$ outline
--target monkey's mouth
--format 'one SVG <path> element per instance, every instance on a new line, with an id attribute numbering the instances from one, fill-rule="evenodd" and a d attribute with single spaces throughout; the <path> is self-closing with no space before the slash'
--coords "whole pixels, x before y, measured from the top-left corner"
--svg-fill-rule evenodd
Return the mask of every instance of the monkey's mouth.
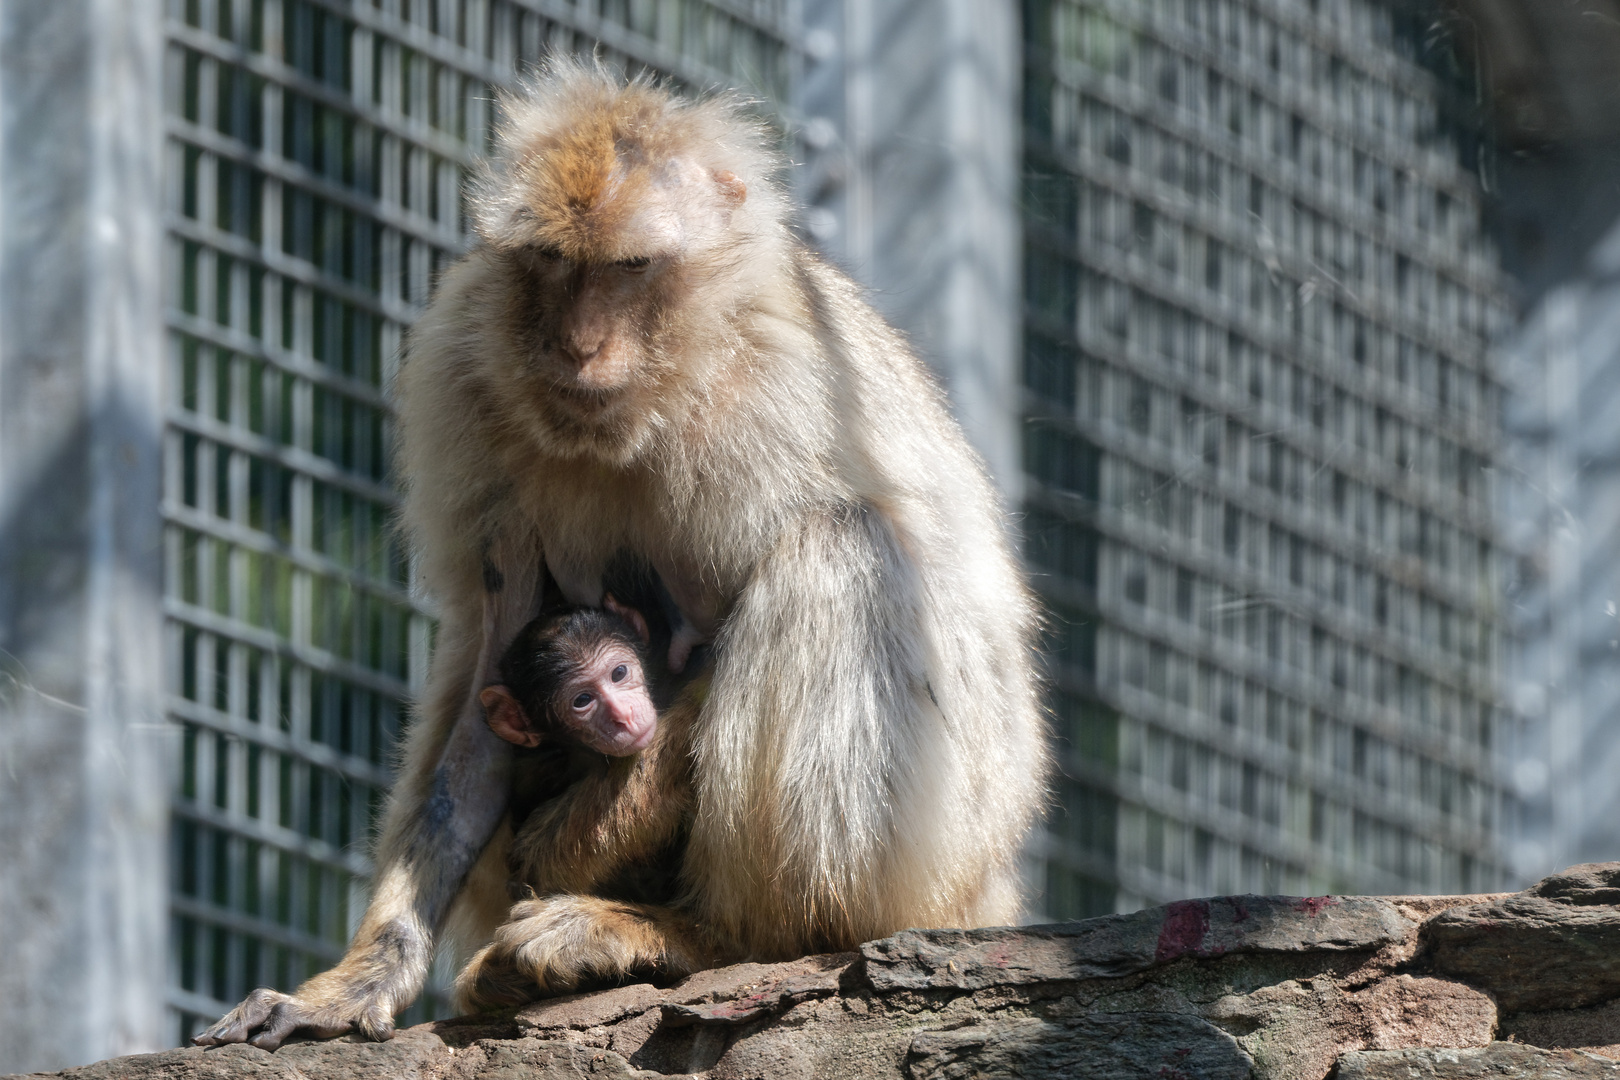
<path id="1" fill-rule="evenodd" d="M 628 728 L 618 733 L 615 742 L 615 755 L 622 756 L 638 752 L 646 747 L 651 742 L 656 731 L 656 724 L 646 724 L 638 729 L 634 728 Z"/>
<path id="2" fill-rule="evenodd" d="M 573 412 L 591 415 L 597 415 L 610 411 L 620 404 L 625 395 L 625 388 L 614 387 L 610 388 L 583 386 L 560 379 L 548 380 L 547 391 L 552 399 Z"/>

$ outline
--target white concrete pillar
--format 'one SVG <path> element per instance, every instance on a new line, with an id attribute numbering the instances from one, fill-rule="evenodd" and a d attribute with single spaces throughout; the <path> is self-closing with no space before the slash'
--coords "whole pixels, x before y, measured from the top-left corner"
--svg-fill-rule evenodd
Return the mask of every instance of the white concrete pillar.
<path id="1" fill-rule="evenodd" d="M 1019 403 L 1021 380 L 1020 96 L 1022 61 L 1018 6 L 1010 0 L 806 0 L 807 42 L 811 45 L 800 106 L 807 119 L 806 141 L 819 149 L 800 186 L 813 207 L 808 220 L 813 238 L 831 257 L 872 290 L 875 303 L 941 375 L 968 436 L 987 462 L 1010 507 L 1020 499 Z"/>
<path id="2" fill-rule="evenodd" d="M 0 0 L 0 929 L 0 1073 L 54 1069 L 162 1046 L 166 977 L 168 777 L 163 713 L 160 480 L 164 355 L 162 116 L 163 9 L 160 0 Z"/>

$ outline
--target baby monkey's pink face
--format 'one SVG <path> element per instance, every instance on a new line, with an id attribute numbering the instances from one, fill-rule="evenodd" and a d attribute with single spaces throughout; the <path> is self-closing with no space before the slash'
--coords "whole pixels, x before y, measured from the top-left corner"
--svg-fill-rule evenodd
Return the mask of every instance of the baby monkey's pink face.
<path id="1" fill-rule="evenodd" d="M 538 662 L 514 687 L 499 683 L 484 688 L 480 694 L 488 725 L 496 735 L 518 746 L 536 747 L 544 740 L 570 742 L 609 756 L 630 756 L 648 745 L 656 731 L 657 715 L 647 682 L 642 654 L 628 632 L 598 627 L 581 629 L 578 620 L 589 618 L 586 613 L 541 630 L 535 638 L 521 639 L 513 649 Z M 622 609 L 630 630 L 645 635 L 645 624 L 638 613 Z"/>
<path id="2" fill-rule="evenodd" d="M 552 702 L 552 720 L 585 746 L 609 756 L 625 756 L 643 749 L 651 740 L 656 728 L 656 711 L 650 697 L 640 659 L 634 650 L 624 643 L 610 638 L 586 655 L 577 658 L 574 674 L 561 682 Z"/>

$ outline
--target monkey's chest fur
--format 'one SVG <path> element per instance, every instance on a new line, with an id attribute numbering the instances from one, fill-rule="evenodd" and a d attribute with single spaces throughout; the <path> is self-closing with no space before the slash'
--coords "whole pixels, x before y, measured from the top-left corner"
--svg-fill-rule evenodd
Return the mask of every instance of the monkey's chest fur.
<path id="1" fill-rule="evenodd" d="M 569 603 L 596 606 L 605 588 L 614 592 L 612 578 L 632 561 L 658 581 L 665 600 L 672 601 L 682 621 L 706 637 L 714 632 L 766 542 L 754 533 L 771 531 L 758 523 L 771 515 L 740 513 L 738 492 L 714 483 L 701 485 L 698 493 L 682 501 L 672 496 L 668 479 L 643 470 L 630 474 L 590 462 L 531 459 L 504 463 L 502 472 L 527 479 L 508 496 L 538 534 L 546 568 Z M 690 527 L 693 521 L 738 520 L 752 524 L 727 531 L 720 542 L 706 531 Z"/>

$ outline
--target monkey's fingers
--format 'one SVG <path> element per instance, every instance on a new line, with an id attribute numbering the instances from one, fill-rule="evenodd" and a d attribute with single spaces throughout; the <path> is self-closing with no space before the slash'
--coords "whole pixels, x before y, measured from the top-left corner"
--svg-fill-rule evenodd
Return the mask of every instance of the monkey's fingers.
<path id="1" fill-rule="evenodd" d="M 214 1025 L 193 1038 L 194 1045 L 207 1046 L 244 1042 L 257 1029 L 261 1026 L 277 1004 L 288 996 L 264 987 L 251 992 L 243 1002 Z"/>
<path id="2" fill-rule="evenodd" d="M 276 1050 L 292 1033 L 303 1032 L 317 1038 L 327 1038 L 346 1033 L 357 1025 L 355 1021 L 340 1018 L 332 1008 L 315 1008 L 293 996 L 265 988 L 251 992 L 244 1001 L 216 1024 L 192 1039 L 196 1045 L 209 1046 L 244 1042 L 264 1050 Z M 357 1022 L 364 1034 L 373 1039 L 382 1040 L 392 1037 L 393 1027 L 390 1019 L 365 1015 Z"/>
<path id="3" fill-rule="evenodd" d="M 310 1010 L 296 999 L 289 997 L 273 1006 L 259 1033 L 247 1040 L 249 1045 L 269 1051 L 277 1049 L 288 1037 L 298 1032 L 305 1032 L 317 1038 L 328 1038 L 348 1032 L 353 1025 L 349 1022 L 331 1018 L 328 1010 Z M 388 1035 L 392 1034 L 391 1026 Z"/>
<path id="4" fill-rule="evenodd" d="M 709 949 L 696 936 L 689 917 L 673 909 L 609 901 L 589 896 L 560 894 L 514 904 L 508 921 L 497 930 L 493 941 L 476 955 L 456 981 L 457 1001 L 468 1009 L 498 1007 L 574 991 L 589 981 L 648 977 L 669 982 L 707 965 Z"/>
<path id="5" fill-rule="evenodd" d="M 672 637 L 668 650 L 667 665 L 670 672 L 678 674 L 683 672 L 692 652 L 697 645 L 705 643 L 705 636 L 687 624 L 679 629 Z"/>
<path id="6" fill-rule="evenodd" d="M 520 1005 L 536 999 L 540 991 L 533 978 L 513 965 L 510 957 L 490 944 L 476 954 L 456 979 L 453 1005 L 459 1013 L 473 1013 L 488 1009 Z"/>

